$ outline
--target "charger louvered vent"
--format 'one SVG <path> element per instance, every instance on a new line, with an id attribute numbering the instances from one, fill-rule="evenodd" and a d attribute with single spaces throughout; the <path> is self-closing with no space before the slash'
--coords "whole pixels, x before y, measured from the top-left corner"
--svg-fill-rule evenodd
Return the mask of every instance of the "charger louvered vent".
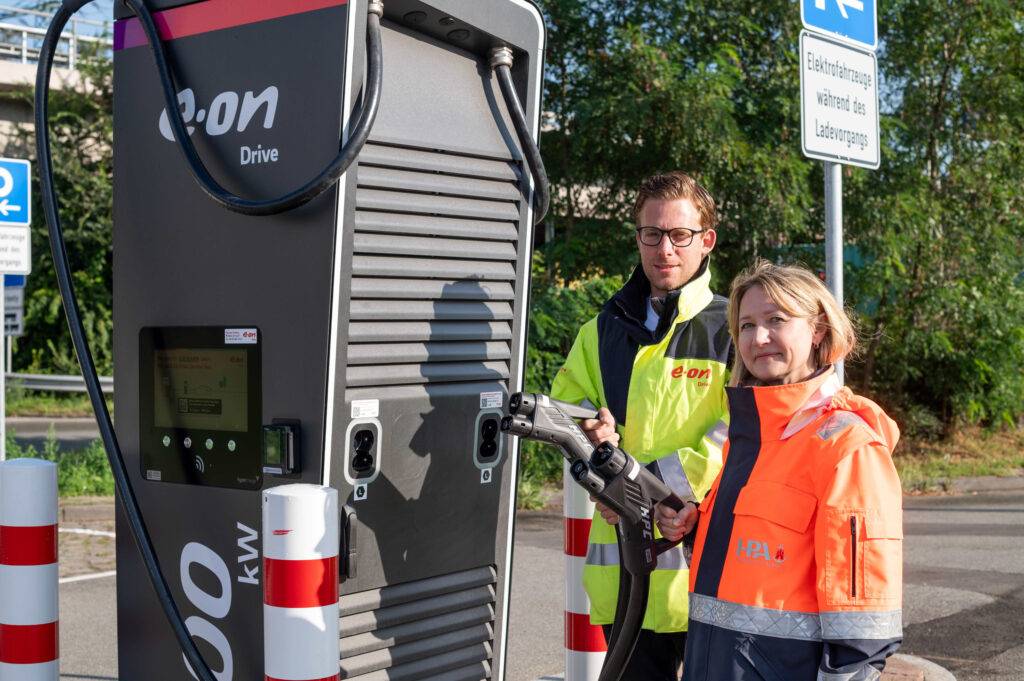
<path id="1" fill-rule="evenodd" d="M 494 627 L 496 570 L 493 565 L 343 596 L 340 600 L 340 678 L 364 681 L 480 681 L 490 678 Z"/>
<path id="2" fill-rule="evenodd" d="M 365 146 L 359 157 L 346 378 L 348 389 L 505 380 L 509 377 L 515 280 L 517 228 L 520 212 L 519 165 L 513 161 L 370 143 Z"/>

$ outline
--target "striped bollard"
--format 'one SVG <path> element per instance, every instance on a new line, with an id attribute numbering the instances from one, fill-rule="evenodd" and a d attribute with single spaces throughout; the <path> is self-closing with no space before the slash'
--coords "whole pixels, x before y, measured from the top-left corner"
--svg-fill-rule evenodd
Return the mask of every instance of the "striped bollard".
<path id="1" fill-rule="evenodd" d="M 53 462 L 31 459 L 0 460 L 0 681 L 57 681 L 59 677 L 58 633 L 57 492 L 57 469 Z"/>
<path id="2" fill-rule="evenodd" d="M 291 484 L 263 491 L 262 517 L 264 538 L 264 653 L 266 681 L 336 681 L 339 677 L 339 565 L 339 523 L 337 490 L 309 484 Z"/>
<path id="3" fill-rule="evenodd" d="M 589 623 L 590 604 L 582 584 L 583 567 L 586 560 L 589 535 L 594 509 L 587 492 L 573 480 L 566 461 L 563 472 L 565 531 L 565 588 L 566 598 L 565 631 L 566 666 L 565 681 L 595 681 L 599 676 L 605 655 L 606 645 L 602 628 Z"/>

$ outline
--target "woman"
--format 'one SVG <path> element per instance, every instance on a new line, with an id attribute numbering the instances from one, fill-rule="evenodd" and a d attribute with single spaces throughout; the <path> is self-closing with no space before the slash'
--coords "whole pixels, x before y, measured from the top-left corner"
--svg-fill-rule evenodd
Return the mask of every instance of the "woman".
<path id="1" fill-rule="evenodd" d="M 690 577 L 690 623 L 684 661 L 683 681 L 860 681 L 878 678 L 887 658 L 901 643 L 902 516 L 900 483 L 890 456 L 899 436 L 897 426 L 877 405 L 841 386 L 832 366 L 854 350 L 855 336 L 851 322 L 823 284 L 810 271 L 760 262 L 732 282 L 728 323 L 737 353 L 728 394 L 731 420 L 724 467 L 698 510 L 691 505 L 678 514 L 658 507 L 659 530 L 672 540 L 697 527 Z"/>

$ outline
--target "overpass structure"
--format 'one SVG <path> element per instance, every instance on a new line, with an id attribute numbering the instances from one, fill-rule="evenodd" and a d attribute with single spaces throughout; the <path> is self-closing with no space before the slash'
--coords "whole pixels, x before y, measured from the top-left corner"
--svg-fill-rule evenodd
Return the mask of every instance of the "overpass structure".
<path id="1" fill-rule="evenodd" d="M 27 8 L 0 5 L 0 155 L 27 158 L 29 150 L 23 147 L 31 144 L 29 138 L 15 134 L 19 128 L 30 130 L 32 125 L 32 96 L 39 52 L 51 14 Z M 61 39 L 52 80 L 53 86 L 60 88 L 80 87 L 83 82 L 78 69 L 83 55 L 99 50 L 106 53 L 111 47 L 112 22 L 89 19 L 73 19 Z"/>

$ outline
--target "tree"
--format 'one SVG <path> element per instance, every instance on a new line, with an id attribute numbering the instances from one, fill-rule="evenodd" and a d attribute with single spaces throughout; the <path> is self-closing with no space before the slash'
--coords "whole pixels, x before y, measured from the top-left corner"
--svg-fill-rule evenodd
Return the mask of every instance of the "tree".
<path id="1" fill-rule="evenodd" d="M 82 309 L 82 317 L 99 372 L 109 374 L 112 369 L 112 247 L 112 62 L 104 52 L 84 46 L 78 69 L 82 78 L 74 88 L 52 90 L 50 94 L 50 129 L 54 176 L 74 284 Z M 34 199 L 32 233 L 33 272 L 27 279 L 25 309 L 25 335 L 18 340 L 16 362 L 21 367 L 44 373 L 77 374 L 79 370 L 57 288 L 47 230 L 39 196 L 37 191 Z M 18 130 L 19 143 L 35 154 L 34 131 L 26 126 Z M 21 97 L 31 100 L 31 93 L 20 93 Z M 38 159 L 33 158 L 33 167 L 38 170 Z"/>
<path id="2" fill-rule="evenodd" d="M 884 49 L 879 62 L 884 78 L 884 159 L 878 173 L 856 174 L 849 202 L 857 207 L 849 222 L 851 235 L 873 256 L 873 263 L 856 281 L 859 297 L 878 300 L 877 310 L 866 322 L 870 334 L 860 384 L 930 407 L 949 428 L 962 421 L 1013 422 L 1021 414 L 1024 395 L 1024 293 L 1021 275 L 1024 270 L 1024 206 L 1019 190 L 1024 178 L 1024 11 L 1019 4 L 994 1 L 964 1 L 890 2 L 881 21 Z"/>
<path id="3" fill-rule="evenodd" d="M 884 4 L 880 51 L 883 162 L 880 170 L 844 169 L 846 238 L 864 264 L 846 267 L 847 299 L 864 329 L 864 361 L 848 365 L 852 381 L 899 412 L 922 408 L 950 427 L 961 421 L 1012 422 L 1024 410 L 1024 291 L 1024 220 L 1019 189 L 1024 178 L 1024 7 L 998 0 L 900 0 Z M 757 256 L 821 266 L 823 181 L 820 164 L 801 157 L 799 143 L 798 7 L 786 0 L 622 0 L 611 5 L 590 0 L 545 0 L 543 7 L 549 27 L 544 105 L 550 116 L 541 146 L 554 184 L 554 239 L 545 245 L 545 285 L 551 286 L 604 274 L 624 275 L 635 262 L 629 226 L 632 191 L 643 176 L 677 167 L 694 172 L 718 200 L 722 219 L 713 269 L 718 290 Z"/>

